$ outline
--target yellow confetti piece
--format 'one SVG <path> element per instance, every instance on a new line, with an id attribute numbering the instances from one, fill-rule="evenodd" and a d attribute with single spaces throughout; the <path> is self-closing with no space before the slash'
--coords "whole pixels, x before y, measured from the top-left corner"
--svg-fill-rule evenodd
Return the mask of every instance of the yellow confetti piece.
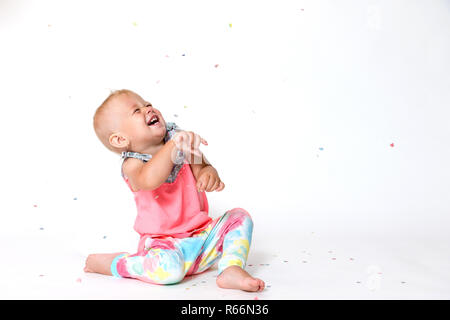
<path id="1" fill-rule="evenodd" d="M 133 24 L 132 22 L 133 26 L 137 27 L 135 26 L 137 26 L 137 22 L 133 22 Z"/>
<path id="2" fill-rule="evenodd" d="M 232 23 L 230 23 L 229 25 L 230 29 L 232 27 Z"/>

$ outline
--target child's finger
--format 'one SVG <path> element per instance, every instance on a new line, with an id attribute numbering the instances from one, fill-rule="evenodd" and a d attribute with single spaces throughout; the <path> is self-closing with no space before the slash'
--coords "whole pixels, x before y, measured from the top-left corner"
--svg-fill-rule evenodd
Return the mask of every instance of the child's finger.
<path id="1" fill-rule="evenodd" d="M 211 191 L 215 191 L 219 186 L 221 181 L 219 180 L 221 179 L 216 179 L 216 180 L 212 188 L 211 187 Z"/>
<path id="2" fill-rule="evenodd" d="M 223 190 L 225 186 L 223 182 L 221 180 L 219 187 L 215 190 L 218 192 Z"/>
<path id="3" fill-rule="evenodd" d="M 199 189 L 200 192 L 202 192 L 206 189 L 205 188 L 208 184 L 210 177 L 209 175 L 206 175 L 202 182 L 202 186 Z"/>
<path id="4" fill-rule="evenodd" d="M 216 179 L 213 178 L 209 179 L 209 181 L 206 188 L 205 188 L 207 192 L 210 192 L 215 189 L 212 189 L 212 188 L 216 182 Z"/>

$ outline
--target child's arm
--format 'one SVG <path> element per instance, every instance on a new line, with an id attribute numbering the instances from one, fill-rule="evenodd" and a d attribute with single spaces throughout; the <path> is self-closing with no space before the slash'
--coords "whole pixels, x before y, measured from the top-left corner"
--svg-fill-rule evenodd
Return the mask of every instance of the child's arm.
<path id="1" fill-rule="evenodd" d="M 220 179 L 216 169 L 212 166 L 202 153 L 202 164 L 190 163 L 191 170 L 197 182 L 196 185 L 197 189 L 201 192 L 205 191 L 209 192 L 214 191 L 222 191 L 225 186 L 223 182 Z"/>
<path id="2" fill-rule="evenodd" d="M 172 170 L 173 164 L 171 156 L 176 146 L 174 141 L 170 140 L 147 162 L 145 163 L 138 159 L 130 158 L 123 163 L 123 172 L 127 177 L 133 191 L 146 190 L 152 190 L 157 188 L 166 181 Z"/>

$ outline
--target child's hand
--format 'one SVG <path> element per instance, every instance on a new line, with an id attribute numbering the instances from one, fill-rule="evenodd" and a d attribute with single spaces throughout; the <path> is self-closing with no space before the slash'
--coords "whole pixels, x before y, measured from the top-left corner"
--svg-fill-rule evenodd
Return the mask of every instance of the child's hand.
<path id="1" fill-rule="evenodd" d="M 193 132 L 189 131 L 179 131 L 174 135 L 172 139 L 174 142 L 177 148 L 187 155 L 189 156 L 193 154 L 200 157 L 202 156 L 201 152 L 199 149 L 200 143 L 205 144 L 203 145 L 208 145 L 207 141 L 198 135 Z"/>
<path id="2" fill-rule="evenodd" d="M 201 192 L 205 191 L 209 192 L 216 191 L 218 192 L 223 190 L 225 186 L 223 182 L 220 179 L 216 170 L 211 166 L 205 166 L 201 171 L 197 180 L 197 184 L 196 185 L 197 189 Z"/>

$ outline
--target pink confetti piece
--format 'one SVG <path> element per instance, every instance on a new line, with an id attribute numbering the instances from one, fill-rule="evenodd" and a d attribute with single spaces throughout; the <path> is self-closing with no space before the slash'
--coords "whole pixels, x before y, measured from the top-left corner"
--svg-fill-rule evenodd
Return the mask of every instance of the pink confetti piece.
<path id="1" fill-rule="evenodd" d="M 254 300 L 259 300 L 259 298 L 258 297 L 254 297 L 253 301 Z"/>
<path id="2" fill-rule="evenodd" d="M 391 143 L 390 146 L 393 147 L 394 147 L 394 143 Z"/>
<path id="3" fill-rule="evenodd" d="M 82 279 L 81 278 L 77 278 L 76 281 L 77 283 L 81 283 L 82 281 Z"/>
<path id="4" fill-rule="evenodd" d="M 37 207 L 36 203 L 35 205 L 34 203 L 33 207 Z"/>
<path id="5" fill-rule="evenodd" d="M 349 260 L 354 261 L 354 258 L 350 258 Z"/>
<path id="6" fill-rule="evenodd" d="M 219 65 L 220 64 L 215 64 L 214 66 L 216 69 Z"/>
<path id="7" fill-rule="evenodd" d="M 332 258 L 332 260 L 336 260 L 336 258 Z"/>

